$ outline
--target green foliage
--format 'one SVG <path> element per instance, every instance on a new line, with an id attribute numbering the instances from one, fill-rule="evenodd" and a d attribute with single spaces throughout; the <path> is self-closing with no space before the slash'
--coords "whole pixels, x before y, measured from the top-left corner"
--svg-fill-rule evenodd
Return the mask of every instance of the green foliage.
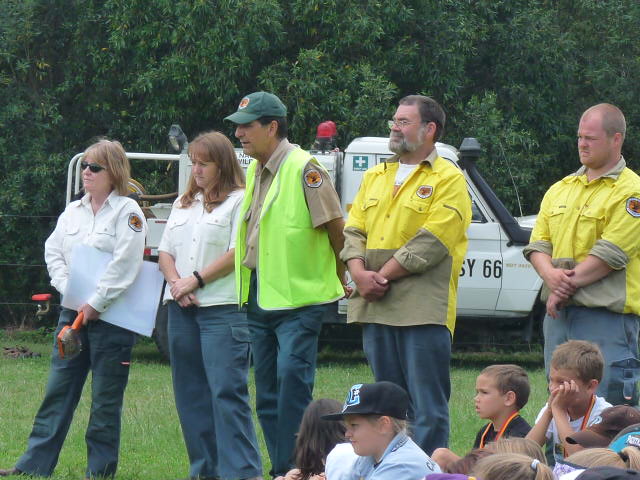
<path id="1" fill-rule="evenodd" d="M 513 213 L 519 212 L 517 189 L 524 214 L 535 213 L 546 187 L 577 168 L 575 133 L 579 114 L 588 106 L 605 101 L 621 106 L 630 125 L 623 152 L 633 168 L 640 158 L 639 117 L 635 73 L 640 70 L 640 5 L 637 1 L 461 0 L 409 0 L 402 2 L 350 0 L 92 0 L 4 0 L 0 28 L 0 240 L 0 263 L 42 264 L 42 245 L 63 205 L 67 161 L 101 135 L 117 138 L 131 151 L 167 152 L 166 132 L 170 124 L 179 123 L 190 138 L 203 130 L 218 129 L 232 137 L 233 127 L 221 119 L 234 110 L 241 95 L 263 88 L 279 95 L 288 106 L 292 140 L 304 146 L 311 145 L 317 123 L 329 119 L 337 123 L 342 148 L 355 136 L 388 134 L 385 125 L 400 97 L 412 93 L 430 94 L 441 101 L 449 117 L 443 141 L 458 146 L 464 137 L 477 136 L 486 150 L 479 167 Z M 30 293 L 47 287 L 46 273 L 41 268 L 0 268 L 0 302 L 25 302 Z M 171 183 L 164 165 L 134 165 L 134 172 L 151 193 L 163 193 Z M 22 323 L 23 314 L 0 306 L 0 323 Z M 39 219 L 18 218 L 5 215 L 41 215 Z"/>

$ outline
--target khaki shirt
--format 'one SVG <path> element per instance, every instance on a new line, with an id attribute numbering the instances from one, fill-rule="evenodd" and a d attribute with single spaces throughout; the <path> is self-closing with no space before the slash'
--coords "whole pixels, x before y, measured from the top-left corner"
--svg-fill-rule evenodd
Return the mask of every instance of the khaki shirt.
<path id="1" fill-rule="evenodd" d="M 257 264 L 259 233 L 259 217 L 268 191 L 282 163 L 294 149 L 298 148 L 296 144 L 291 144 L 287 139 L 283 139 L 264 166 L 259 161 L 256 167 L 254 190 L 251 205 L 243 221 L 247 221 L 246 248 L 246 254 L 242 264 L 248 268 L 255 269 Z M 312 160 L 305 167 L 301 180 L 304 188 L 305 197 L 314 229 L 330 221 L 343 216 L 338 195 L 325 169 L 319 168 Z M 309 175 L 313 176 L 316 171 L 322 180 L 313 182 L 308 181 Z"/>

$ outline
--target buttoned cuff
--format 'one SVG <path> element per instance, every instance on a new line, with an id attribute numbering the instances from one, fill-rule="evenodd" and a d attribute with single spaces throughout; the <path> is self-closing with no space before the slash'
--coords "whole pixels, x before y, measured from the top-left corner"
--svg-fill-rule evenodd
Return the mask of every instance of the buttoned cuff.
<path id="1" fill-rule="evenodd" d="M 552 256 L 553 252 L 553 246 L 551 242 L 547 241 L 540 240 L 532 242 L 526 246 L 523 250 L 523 254 L 525 258 L 529 261 L 529 256 L 534 252 L 540 252 Z"/>
<path id="2" fill-rule="evenodd" d="M 365 256 L 367 235 L 364 232 L 354 227 L 346 227 L 344 230 L 344 235 L 345 239 L 344 246 L 340 253 L 340 259 L 345 263 L 354 258 L 361 258 L 364 262 Z"/>
<path id="3" fill-rule="evenodd" d="M 107 299 L 96 293 L 89 299 L 87 303 L 91 306 L 97 311 L 101 313 L 107 310 L 107 308 L 111 305 L 112 301 Z"/>
<path id="4" fill-rule="evenodd" d="M 599 258 L 610 266 L 613 270 L 622 270 L 627 264 L 629 259 L 625 252 L 618 246 L 606 240 L 598 239 L 590 251 L 589 254 Z"/>
<path id="5" fill-rule="evenodd" d="M 441 262 L 445 257 L 449 255 L 449 250 L 437 237 L 430 232 L 424 229 L 420 229 L 418 233 L 402 247 L 397 250 L 393 256 L 406 270 L 413 274 L 423 273 L 435 265 Z"/>

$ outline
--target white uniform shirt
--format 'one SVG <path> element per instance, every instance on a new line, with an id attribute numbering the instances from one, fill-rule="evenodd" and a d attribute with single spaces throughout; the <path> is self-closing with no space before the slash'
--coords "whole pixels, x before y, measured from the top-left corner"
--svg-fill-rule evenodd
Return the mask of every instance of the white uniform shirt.
<path id="1" fill-rule="evenodd" d="M 64 295 L 68 279 L 72 249 L 77 244 L 85 244 L 109 253 L 113 253 L 113 257 L 98 284 L 96 291 L 86 302 L 99 312 L 104 312 L 122 292 L 133 283 L 142 265 L 145 242 L 146 224 L 143 213 L 135 201 L 112 191 L 95 216 L 92 211 L 90 194 L 84 195 L 82 199 L 70 203 L 60 216 L 53 232 L 45 242 L 45 258 L 52 285 Z"/>
<path id="2" fill-rule="evenodd" d="M 158 250 L 166 252 L 174 258 L 176 269 L 180 277 L 191 276 L 193 271 L 199 271 L 231 249 L 235 248 L 235 241 L 239 220 L 240 206 L 244 196 L 244 190 L 236 190 L 230 194 L 224 202 L 216 207 L 209 213 L 204 209 L 202 193 L 197 194 L 189 208 L 180 208 L 181 196 L 175 201 L 160 243 Z M 234 275 L 232 273 L 207 284 L 193 292 L 202 306 L 237 304 Z M 164 303 L 173 299 L 169 288 L 165 288 Z"/>
<path id="3" fill-rule="evenodd" d="M 351 480 L 353 473 L 353 466 L 355 462 L 359 457 L 354 451 L 350 442 L 337 444 L 329 453 L 326 459 L 325 468 L 325 476 L 327 480 Z"/>
<path id="4" fill-rule="evenodd" d="M 547 440 L 553 440 L 554 454 L 555 461 L 562 461 L 564 457 L 563 452 L 562 444 L 557 431 L 555 420 L 552 420 L 546 432 L 546 436 Z M 612 406 L 602 397 L 596 396 L 594 404 L 586 423 L 585 428 L 590 426 L 599 418 L 600 414 L 603 410 Z M 584 417 L 579 418 L 569 422 L 571 428 L 574 432 L 579 430 L 582 424 Z M 536 423 L 538 422 L 548 407 L 548 403 L 541 410 L 536 419 Z"/>

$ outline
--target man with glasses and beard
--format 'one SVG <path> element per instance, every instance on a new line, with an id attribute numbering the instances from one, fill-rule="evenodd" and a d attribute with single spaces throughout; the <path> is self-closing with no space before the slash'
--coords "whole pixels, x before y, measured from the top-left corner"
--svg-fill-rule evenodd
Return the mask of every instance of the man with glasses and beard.
<path id="1" fill-rule="evenodd" d="M 389 147 L 396 155 L 366 172 L 345 226 L 345 246 L 341 253 L 342 260 L 346 262 L 356 288 L 349 301 L 348 322 L 362 323 L 364 350 L 377 381 L 392 381 L 407 390 L 411 399 L 409 415 L 416 442 L 429 456 L 435 448 L 447 446 L 449 431 L 448 401 L 450 394 L 449 360 L 456 315 L 456 295 L 458 278 L 467 247 L 466 231 L 471 221 L 471 205 L 464 175 L 452 164 L 438 155 L 435 144 L 442 134 L 446 114 L 435 100 L 418 94 L 402 98 L 393 119 L 389 121 L 390 133 Z"/>

